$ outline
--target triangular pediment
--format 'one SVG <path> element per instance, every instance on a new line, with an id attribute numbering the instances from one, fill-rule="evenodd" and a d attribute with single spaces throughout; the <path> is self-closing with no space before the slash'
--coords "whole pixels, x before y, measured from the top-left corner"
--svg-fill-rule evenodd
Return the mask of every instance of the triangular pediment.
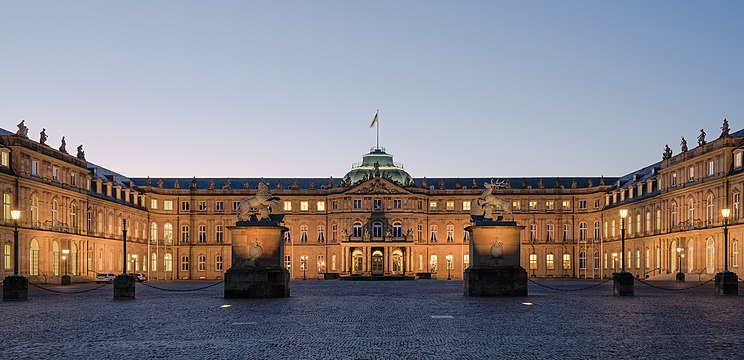
<path id="1" fill-rule="evenodd" d="M 348 190 L 343 193 L 366 194 L 409 194 L 410 192 L 402 187 L 394 183 L 383 178 L 376 177 L 365 181 L 348 189 Z"/>

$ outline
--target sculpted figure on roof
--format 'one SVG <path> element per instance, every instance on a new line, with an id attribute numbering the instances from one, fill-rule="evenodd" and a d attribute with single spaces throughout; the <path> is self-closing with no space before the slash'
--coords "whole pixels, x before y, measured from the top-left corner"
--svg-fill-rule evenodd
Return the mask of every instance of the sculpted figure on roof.
<path id="1" fill-rule="evenodd" d="M 682 136 L 680 145 L 681 147 L 681 152 L 683 152 L 683 153 L 688 151 L 688 148 L 686 139 L 683 137 Z"/>
<path id="2" fill-rule="evenodd" d="M 663 154 L 663 158 L 664 160 L 669 159 L 672 157 L 672 151 L 668 145 L 669 144 L 665 145 L 664 153 Z"/>
<path id="3" fill-rule="evenodd" d="M 706 134 L 704 130 L 702 129 L 700 129 L 700 133 L 697 139 L 698 141 L 698 145 L 701 146 L 706 144 L 706 139 L 705 141 Z"/>
<path id="4" fill-rule="evenodd" d="M 28 137 L 28 129 L 25 124 L 25 119 L 24 119 L 16 126 L 18 126 L 18 130 L 16 134 L 17 135 L 24 137 Z"/>
<path id="5" fill-rule="evenodd" d="M 44 127 L 40 133 L 40 144 L 45 145 L 46 145 L 46 141 L 48 137 L 47 136 L 45 132 L 45 128 Z"/>
<path id="6" fill-rule="evenodd" d="M 729 125 L 727 120 L 726 117 L 723 121 L 723 126 L 722 124 L 721 131 L 722 129 L 721 137 L 728 136 L 730 131 Z"/>
<path id="7" fill-rule="evenodd" d="M 67 154 L 66 148 L 66 144 L 65 137 L 64 135 L 61 140 L 61 144 L 59 148 L 59 151 L 64 153 Z"/>

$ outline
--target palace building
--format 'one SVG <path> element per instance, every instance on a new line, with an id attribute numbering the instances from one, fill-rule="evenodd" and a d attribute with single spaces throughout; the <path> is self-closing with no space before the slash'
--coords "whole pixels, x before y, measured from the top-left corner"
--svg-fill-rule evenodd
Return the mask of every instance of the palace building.
<path id="1" fill-rule="evenodd" d="M 740 206 L 744 183 L 744 130 L 730 134 L 726 121 L 718 138 L 706 142 L 703 133 L 692 150 L 683 142 L 681 152 L 673 156 L 668 146 L 660 161 L 621 177 L 533 178 L 413 178 L 384 148 L 375 147 L 340 178 L 131 178 L 86 161 L 81 144 L 75 156 L 67 152 L 64 142 L 59 149 L 47 146 L 44 133 L 38 142 L 28 138 L 28 129 L 22 121 L 17 133 L 0 129 L 0 189 L 3 201 L 3 224 L 0 228 L 0 277 L 13 273 L 13 221 L 9 211 L 17 209 L 23 213 L 18 221 L 21 273 L 33 282 L 59 282 L 62 275 L 69 274 L 74 281 L 90 280 L 98 273 L 142 272 L 152 279 L 221 279 L 231 264 L 230 226 L 235 225 L 237 203 L 255 194 L 258 183 L 264 181 L 283 204 L 285 215 L 285 265 L 293 279 L 316 279 L 352 276 L 416 276 L 420 278 L 461 279 L 469 263 L 468 232 L 471 202 L 487 190 L 511 204 L 502 215 L 525 227 L 522 234 L 522 263 L 532 277 L 606 278 L 621 267 L 621 221 L 625 224 L 627 270 L 637 276 L 662 279 L 680 271 L 702 279 L 722 270 L 724 262 L 723 228 L 725 220 L 730 227 L 729 264 L 735 271 L 743 261 L 739 241 L 744 238 Z M 124 219 L 127 227 L 127 260 L 122 257 Z M 732 210 L 728 221 L 721 216 L 724 207 Z M 619 210 L 627 209 L 629 214 L 623 222 Z"/>

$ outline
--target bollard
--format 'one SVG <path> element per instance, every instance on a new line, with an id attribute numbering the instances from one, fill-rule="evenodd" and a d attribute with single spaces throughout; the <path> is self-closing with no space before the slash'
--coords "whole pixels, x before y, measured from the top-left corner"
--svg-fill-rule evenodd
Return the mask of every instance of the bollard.
<path id="1" fill-rule="evenodd" d="M 134 275 L 128 274 L 122 274 L 116 276 L 113 283 L 114 285 L 114 299 L 116 300 L 135 299 L 135 287 L 136 279 Z"/>

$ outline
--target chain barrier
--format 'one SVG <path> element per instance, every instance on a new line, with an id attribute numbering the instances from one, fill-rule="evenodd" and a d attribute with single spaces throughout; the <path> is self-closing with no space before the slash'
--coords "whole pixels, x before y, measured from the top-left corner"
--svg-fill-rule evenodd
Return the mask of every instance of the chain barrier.
<path id="1" fill-rule="evenodd" d="M 742 278 L 737 276 L 739 282 L 744 282 L 744 278 L 743 280 Z"/>
<path id="2" fill-rule="evenodd" d="M 577 288 L 567 289 L 552 287 L 547 285 L 541 284 L 535 281 L 528 278 L 528 281 L 538 286 L 548 289 L 556 291 L 571 292 L 586 290 L 597 287 L 606 283 L 613 279 L 611 278 L 607 279 L 599 283 L 589 286 L 581 288 Z"/>
<path id="3" fill-rule="evenodd" d="M 50 292 L 62 294 L 79 294 L 88 292 L 96 290 L 104 287 L 108 285 L 107 283 L 93 288 L 83 290 L 75 291 L 64 291 L 56 290 L 44 287 L 38 284 L 36 284 L 29 282 L 29 284 L 36 287 Z"/>
<path id="4" fill-rule="evenodd" d="M 712 278 L 708 280 L 699 284 L 683 288 L 667 288 L 656 285 L 651 284 L 648 282 L 640 279 L 636 279 L 636 281 L 653 288 L 666 291 L 681 291 L 693 289 L 707 284 L 715 280 L 716 279 Z"/>
<path id="5" fill-rule="evenodd" d="M 191 289 L 172 289 L 164 288 L 153 285 L 148 284 L 143 282 L 142 285 L 155 289 L 163 291 L 174 292 L 186 292 L 203 290 L 220 284 L 224 282 L 224 280 L 223 280 L 216 283 L 208 285 L 203 287 Z"/>

